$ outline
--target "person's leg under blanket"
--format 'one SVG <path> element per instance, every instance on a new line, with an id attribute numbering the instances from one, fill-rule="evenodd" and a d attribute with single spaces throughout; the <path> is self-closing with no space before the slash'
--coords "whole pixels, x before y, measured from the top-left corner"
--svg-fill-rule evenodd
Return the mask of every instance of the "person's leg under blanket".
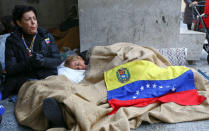
<path id="1" fill-rule="evenodd" d="M 47 131 L 50 129 L 53 129 L 51 130 L 56 131 L 58 128 L 59 130 L 66 129 L 72 129 L 73 125 L 75 125 L 76 121 L 75 117 L 72 112 L 71 112 L 69 108 L 68 108 L 63 104 L 59 104 L 57 100 L 53 98 L 45 98 L 43 102 L 43 111 L 46 118 L 48 119 L 49 123 L 49 129 Z"/>
<path id="2" fill-rule="evenodd" d="M 66 127 L 63 116 L 61 109 L 59 105 L 55 99 L 53 98 L 46 98 L 45 100 L 44 98 L 43 105 L 43 111 L 45 116 L 49 121 L 50 128 L 62 127 L 66 128 Z"/>

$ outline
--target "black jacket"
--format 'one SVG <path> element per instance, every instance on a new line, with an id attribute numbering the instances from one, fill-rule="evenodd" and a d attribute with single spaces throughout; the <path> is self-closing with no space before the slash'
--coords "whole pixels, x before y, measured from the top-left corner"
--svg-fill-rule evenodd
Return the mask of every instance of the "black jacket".
<path id="1" fill-rule="evenodd" d="M 40 27 L 39 26 L 38 31 L 33 46 L 33 50 L 34 52 L 43 54 L 44 58 L 44 65 L 43 65 L 39 67 L 34 67 L 29 59 L 28 53 L 26 48 L 24 45 L 22 38 L 22 34 L 21 30 L 18 30 L 13 33 L 8 37 L 6 41 L 5 58 L 5 68 L 7 73 L 6 74 L 6 85 L 4 90 L 8 90 L 17 92 L 22 84 L 27 80 L 30 79 L 42 79 L 48 76 L 57 74 L 57 67 L 61 62 L 59 51 L 55 42 L 53 36 L 44 29 Z M 46 42 L 46 40 L 48 37 L 50 41 Z"/>

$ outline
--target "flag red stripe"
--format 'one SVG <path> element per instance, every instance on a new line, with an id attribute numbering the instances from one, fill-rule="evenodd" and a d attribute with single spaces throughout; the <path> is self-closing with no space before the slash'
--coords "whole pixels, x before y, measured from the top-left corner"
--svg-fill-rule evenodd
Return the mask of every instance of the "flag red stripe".
<path id="1" fill-rule="evenodd" d="M 122 100 L 112 99 L 108 101 L 111 106 L 114 109 L 108 114 L 113 114 L 117 112 L 117 110 L 121 107 L 135 106 L 136 107 L 143 107 L 155 102 L 160 102 L 164 103 L 169 102 L 174 102 L 180 105 L 198 105 L 202 103 L 206 98 L 204 96 L 200 96 L 196 90 L 197 89 L 192 89 L 194 90 L 183 91 L 174 93 L 170 93 L 162 96 L 161 97 L 151 98 L 135 99 L 131 100 Z"/>

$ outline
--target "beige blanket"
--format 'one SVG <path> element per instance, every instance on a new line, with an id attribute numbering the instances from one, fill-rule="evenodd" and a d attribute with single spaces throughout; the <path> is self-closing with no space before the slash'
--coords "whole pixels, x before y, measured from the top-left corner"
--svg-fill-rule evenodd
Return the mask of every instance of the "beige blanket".
<path id="1" fill-rule="evenodd" d="M 142 121 L 153 123 L 161 122 L 174 123 L 188 121 L 201 120 L 209 118 L 209 88 L 208 81 L 203 78 L 199 73 L 194 70 L 195 80 L 195 84 L 199 94 L 203 95 L 208 98 L 200 105 L 192 106 L 181 106 L 174 103 L 170 103 L 160 104 L 154 103 L 142 108 L 132 107 L 126 107 L 120 108 L 116 114 L 112 115 L 106 115 L 112 110 L 107 102 L 107 92 L 104 81 L 104 72 L 118 65 L 134 60 L 139 59 L 148 60 L 153 62 L 161 67 L 165 67 L 171 65 L 168 61 L 158 53 L 150 48 L 144 47 L 129 43 L 117 43 L 109 46 L 97 46 L 91 50 L 90 65 L 89 69 L 87 72 L 86 81 L 79 84 L 73 84 L 65 76 L 52 76 L 43 80 L 31 81 L 26 82 L 21 88 L 19 92 L 15 112 L 18 122 L 23 125 L 30 127 L 36 130 L 46 130 L 48 127 L 47 121 L 43 114 L 42 107 L 43 99 L 47 97 L 53 97 L 59 102 L 64 114 L 65 120 L 68 126 L 68 130 L 79 131 L 122 131 L 120 130 L 127 131 L 131 129 L 139 127 Z M 48 129 L 51 130 L 59 130 L 57 129 Z M 66 129 L 60 129 L 61 131 Z"/>

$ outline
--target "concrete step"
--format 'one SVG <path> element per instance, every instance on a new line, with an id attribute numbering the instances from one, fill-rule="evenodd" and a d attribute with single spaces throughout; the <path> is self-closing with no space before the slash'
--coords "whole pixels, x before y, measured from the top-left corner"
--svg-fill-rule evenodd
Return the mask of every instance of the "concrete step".
<path id="1" fill-rule="evenodd" d="M 200 32 L 189 30 L 182 28 L 180 28 L 179 44 L 177 45 L 181 45 L 179 46 L 184 47 L 188 49 L 187 52 L 187 58 L 185 59 L 190 60 L 200 60 L 201 54 L 203 47 L 204 42 L 205 40 L 206 34 L 202 32 Z"/>

